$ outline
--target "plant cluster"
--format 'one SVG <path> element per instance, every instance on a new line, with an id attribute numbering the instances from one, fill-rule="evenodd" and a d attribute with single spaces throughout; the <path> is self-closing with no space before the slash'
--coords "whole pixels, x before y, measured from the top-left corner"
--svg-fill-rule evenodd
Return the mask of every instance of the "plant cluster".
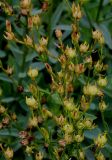
<path id="1" fill-rule="evenodd" d="M 6 21 L 6 30 L 3 37 L 8 41 L 8 51 L 10 50 L 10 46 L 12 46 L 20 48 L 22 56 L 22 60 L 18 57 L 17 61 L 20 61 L 20 71 L 25 73 L 18 75 L 18 68 L 15 64 L 13 67 L 13 61 L 11 57 L 10 58 L 11 63 L 6 68 L 4 62 L 0 61 L 0 67 L 2 72 L 8 79 L 10 85 L 5 87 L 13 87 L 13 91 L 20 96 L 10 105 L 9 103 L 5 104 L 2 100 L 0 106 L 0 130 L 7 134 L 0 139 L 1 158 L 8 160 L 17 159 L 19 149 L 20 158 L 27 157 L 26 159 L 31 159 L 40 160 L 44 159 L 59 160 L 66 160 L 70 159 L 85 160 L 87 159 L 88 150 L 93 153 L 93 157 L 97 160 L 106 160 L 104 152 L 103 154 L 103 149 L 107 143 L 111 138 L 108 133 L 109 129 L 105 119 L 104 113 L 108 106 L 105 100 L 105 94 L 103 89 L 107 86 L 108 82 L 106 75 L 106 71 L 109 67 L 104 62 L 105 57 L 104 52 L 104 48 L 105 40 L 102 32 L 99 29 L 91 30 L 91 42 L 81 41 L 80 21 L 84 15 L 83 9 L 82 8 L 84 1 L 74 2 L 70 5 L 67 0 L 66 4 L 70 11 L 71 21 L 71 32 L 69 42 L 65 43 L 63 39 L 64 32 L 60 28 L 56 28 L 54 33 L 55 41 L 55 45 L 58 55 L 52 53 L 52 51 L 49 47 L 49 35 L 41 33 L 43 26 L 42 16 L 44 15 L 49 8 L 50 2 L 46 0 L 42 5 L 42 9 L 35 13 L 33 3 L 29 0 L 21 0 L 18 8 L 15 9 L 5 2 L 0 2 L 0 4 L 4 11 L 9 17 Z M 97 111 L 99 111 L 101 116 L 103 125 L 102 130 L 91 140 L 85 135 L 91 131 L 95 132 L 99 126 L 97 122 L 95 114 L 91 110 L 93 103 L 97 103 Z M 43 67 L 43 71 L 27 62 L 25 60 L 28 54 L 30 50 L 30 57 L 34 56 L 33 61 L 42 63 Z M 1 86 L 0 94 L 1 98 L 4 95 L 4 91 Z M 20 34 L 14 29 L 18 27 L 20 32 L 24 31 L 23 35 Z M 16 20 L 16 27 L 12 25 Z M 45 85 L 45 79 L 49 82 Z M 19 80 L 15 79 L 20 76 Z M 27 69 L 24 71 L 25 65 Z M 18 15 L 20 22 L 18 21 Z M 15 57 L 17 56 L 15 52 Z"/>

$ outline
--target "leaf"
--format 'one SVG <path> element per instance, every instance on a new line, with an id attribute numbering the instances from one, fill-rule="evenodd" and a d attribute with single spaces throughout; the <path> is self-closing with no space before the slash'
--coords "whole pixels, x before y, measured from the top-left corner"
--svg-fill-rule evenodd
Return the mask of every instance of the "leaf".
<path id="1" fill-rule="evenodd" d="M 52 14 L 50 25 L 51 23 L 51 36 L 52 34 L 54 29 L 61 16 L 62 13 L 65 8 L 65 6 L 62 1 L 58 6 L 56 10 L 53 15 Z"/>
<path id="2" fill-rule="evenodd" d="M 95 160 L 95 159 L 94 155 L 92 151 L 88 149 L 86 152 L 86 154 L 87 160 Z"/>
<path id="3" fill-rule="evenodd" d="M 62 103 L 61 98 L 60 98 L 58 93 L 55 93 L 51 95 L 51 101 L 56 104 L 61 105 L 62 105 Z"/>
<path id="4" fill-rule="evenodd" d="M 89 119 L 94 120 L 98 118 L 92 114 L 86 113 L 85 112 L 85 117 L 87 118 L 91 118 Z"/>
<path id="5" fill-rule="evenodd" d="M 0 58 L 4 58 L 6 56 L 6 52 L 1 50 L 0 51 Z"/>
<path id="6" fill-rule="evenodd" d="M 0 73 L 0 80 L 5 81 L 11 83 L 13 83 L 11 79 L 5 74 L 4 73 Z"/>
<path id="7" fill-rule="evenodd" d="M 10 103 L 14 101 L 17 101 L 17 98 L 13 97 L 9 97 L 1 99 L 1 102 L 4 103 Z"/>
<path id="8" fill-rule="evenodd" d="M 31 51 L 28 55 L 27 53 L 26 60 L 24 61 L 29 62 L 27 61 L 32 61 L 33 58 L 37 57 L 37 53 L 35 52 L 31 53 Z"/>
<path id="9" fill-rule="evenodd" d="M 94 128 L 96 129 L 93 129 L 89 131 L 85 131 L 84 133 L 85 137 L 93 140 L 93 139 L 97 137 L 100 132 L 101 134 L 101 130 L 98 128 Z"/>
<path id="10" fill-rule="evenodd" d="M 33 68 L 38 68 L 36 69 L 41 70 L 46 67 L 45 66 L 42 62 L 35 62 L 31 64 L 32 69 Z"/>
<path id="11" fill-rule="evenodd" d="M 0 130 L 0 136 L 9 136 L 18 137 L 18 133 L 19 133 L 17 129 L 13 128 L 8 128 L 10 129 L 4 129 Z"/>

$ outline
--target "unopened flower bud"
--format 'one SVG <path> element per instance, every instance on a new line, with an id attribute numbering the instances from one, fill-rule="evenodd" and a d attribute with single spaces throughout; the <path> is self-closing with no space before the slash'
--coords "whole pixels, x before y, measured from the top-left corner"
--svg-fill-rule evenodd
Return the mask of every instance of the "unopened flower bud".
<path id="1" fill-rule="evenodd" d="M 6 110 L 4 106 L 0 105 L 0 114 L 3 114 Z"/>
<path id="2" fill-rule="evenodd" d="M 79 143 L 81 143 L 84 139 L 84 135 L 81 135 L 79 134 L 74 136 L 74 140 Z"/>
<path id="3" fill-rule="evenodd" d="M 33 68 L 29 68 L 28 73 L 27 73 L 29 77 L 33 80 L 38 76 L 38 69 L 37 68 L 31 69 Z"/>
<path id="4" fill-rule="evenodd" d="M 79 46 L 81 47 L 79 48 L 81 53 L 83 53 L 87 52 L 89 48 L 89 43 L 88 45 L 85 41 L 85 43 L 83 43 Z"/>
<path id="5" fill-rule="evenodd" d="M 35 159 L 36 160 L 42 160 L 43 158 L 43 153 L 42 152 L 38 152 L 37 154 L 36 152 Z"/>
<path id="6" fill-rule="evenodd" d="M 81 150 L 79 150 L 79 156 L 80 160 L 85 160 L 85 155 L 83 151 Z"/>
<path id="7" fill-rule="evenodd" d="M 29 97 L 31 98 L 26 97 L 26 103 L 29 107 L 33 109 L 37 109 L 38 108 L 37 104 L 38 105 L 37 101 L 33 98 L 35 97 Z"/>
<path id="8" fill-rule="evenodd" d="M 20 7 L 26 9 L 30 7 L 31 3 L 31 0 L 21 0 L 20 5 L 22 6 Z"/>
<path id="9" fill-rule="evenodd" d="M 75 105 L 73 101 L 73 99 L 65 99 L 64 101 L 64 105 L 65 109 L 69 110 L 70 111 L 74 110 Z"/>
<path id="10" fill-rule="evenodd" d="M 32 46 L 33 41 L 27 34 L 25 39 L 24 37 L 24 41 L 25 45 Z"/>
<path id="11" fill-rule="evenodd" d="M 15 36 L 13 32 L 5 32 L 5 36 L 4 34 L 5 39 L 10 40 L 15 40 Z"/>
<path id="12" fill-rule="evenodd" d="M 95 145 L 99 148 L 103 148 L 104 146 L 107 142 L 107 138 L 105 133 L 103 134 L 99 134 L 97 138 L 95 139 L 94 140 Z"/>
<path id="13" fill-rule="evenodd" d="M 106 103 L 103 101 L 102 100 L 99 104 L 99 108 L 101 112 L 105 111 L 107 107 Z"/>
<path id="14" fill-rule="evenodd" d="M 41 44 L 39 45 L 46 46 L 47 46 L 48 42 L 48 38 L 46 38 L 42 37 L 39 42 Z"/>
<path id="15" fill-rule="evenodd" d="M 67 135 L 67 133 L 72 133 L 73 131 L 73 125 L 71 124 L 66 124 L 63 126 L 63 129 Z"/>
<path id="16" fill-rule="evenodd" d="M 82 14 L 79 4 L 76 6 L 74 2 L 72 5 L 72 12 L 73 18 L 76 18 L 74 19 L 80 20 L 82 18 Z"/>
<path id="17" fill-rule="evenodd" d="M 25 152 L 29 155 L 33 153 L 32 148 L 32 147 L 27 146 Z"/>
<path id="18" fill-rule="evenodd" d="M 9 160 L 13 158 L 13 155 L 14 153 L 12 149 L 8 147 L 4 152 L 4 155 L 7 160 Z"/>
<path id="19" fill-rule="evenodd" d="M 107 84 L 107 79 L 105 78 L 100 77 L 97 82 L 100 87 L 105 87 Z"/>
<path id="20" fill-rule="evenodd" d="M 65 52 L 65 53 L 68 57 L 72 59 L 73 58 L 76 56 L 76 53 L 75 49 L 72 48 L 67 46 Z"/>
<path id="21" fill-rule="evenodd" d="M 105 159 L 104 155 L 100 152 L 96 155 L 96 160 L 105 160 Z"/>
<path id="22" fill-rule="evenodd" d="M 30 118 L 28 124 L 29 129 L 30 128 L 35 127 L 37 127 L 38 123 L 38 121 L 37 117 L 32 117 L 34 118 Z"/>
<path id="23" fill-rule="evenodd" d="M 95 71 L 98 72 L 102 71 L 103 69 L 103 63 L 102 63 L 99 61 L 97 61 L 97 62 L 94 66 Z"/>
<path id="24" fill-rule="evenodd" d="M 62 39 L 62 31 L 60 29 L 56 29 L 55 31 L 56 37 L 60 39 L 61 37 Z"/>
<path id="25" fill-rule="evenodd" d="M 93 96 L 97 95 L 99 90 L 98 89 L 96 85 L 92 85 L 88 84 L 87 86 L 84 86 L 83 90 L 84 94 L 89 96 Z"/>

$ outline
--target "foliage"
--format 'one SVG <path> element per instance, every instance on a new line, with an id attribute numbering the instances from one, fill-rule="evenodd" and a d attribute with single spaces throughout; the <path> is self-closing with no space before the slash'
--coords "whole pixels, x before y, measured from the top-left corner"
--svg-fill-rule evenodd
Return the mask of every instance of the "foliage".
<path id="1" fill-rule="evenodd" d="M 32 160 L 50 159 L 48 160 L 66 160 L 70 159 L 85 160 L 96 160 L 112 159 L 112 142 L 111 119 L 112 115 L 111 110 L 112 100 L 112 65 L 111 61 L 112 57 L 111 53 L 112 47 L 112 31 L 111 27 L 112 21 L 112 13 L 111 12 L 112 2 L 108 0 L 78 0 L 74 1 L 62 0 L 43 0 L 28 0 L 0 0 L 0 35 L 1 39 L 0 44 L 1 47 L 0 52 L 0 160 L 17 160 L 21 159 Z"/>

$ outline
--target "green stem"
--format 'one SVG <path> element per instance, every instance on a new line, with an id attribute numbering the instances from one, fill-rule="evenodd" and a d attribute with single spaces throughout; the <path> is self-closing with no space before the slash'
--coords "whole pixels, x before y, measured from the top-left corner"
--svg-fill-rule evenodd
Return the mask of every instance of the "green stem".
<path id="1" fill-rule="evenodd" d="M 69 0 L 65 0 L 65 2 L 68 6 L 71 11 L 72 11 L 72 9 L 68 1 Z"/>
<path id="2" fill-rule="evenodd" d="M 107 124 L 105 120 L 103 112 L 101 112 L 101 114 L 103 125 L 105 130 L 108 131 L 109 129 Z"/>
<path id="3" fill-rule="evenodd" d="M 102 8 L 104 0 L 100 0 L 100 1 L 97 13 L 96 18 L 96 22 L 98 22 L 101 10 L 102 10 Z"/>

